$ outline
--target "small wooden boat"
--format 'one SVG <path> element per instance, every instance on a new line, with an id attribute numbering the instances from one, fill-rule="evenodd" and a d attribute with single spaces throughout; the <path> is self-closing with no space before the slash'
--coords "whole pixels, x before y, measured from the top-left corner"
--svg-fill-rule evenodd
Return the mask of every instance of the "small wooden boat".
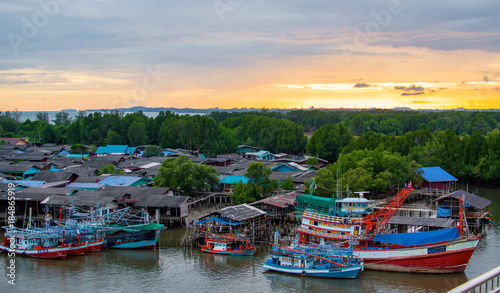
<path id="1" fill-rule="evenodd" d="M 204 252 L 223 255 L 244 256 L 251 256 L 255 253 L 256 247 L 250 243 L 250 241 L 246 235 L 232 234 L 215 234 L 206 232 L 205 237 L 205 244 L 201 245 L 201 251 Z"/>

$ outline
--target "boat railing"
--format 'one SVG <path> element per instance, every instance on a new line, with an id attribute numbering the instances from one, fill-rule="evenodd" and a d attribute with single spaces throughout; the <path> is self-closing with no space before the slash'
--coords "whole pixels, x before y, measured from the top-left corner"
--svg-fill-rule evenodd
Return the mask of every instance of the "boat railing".
<path id="1" fill-rule="evenodd" d="M 473 293 L 500 292 L 500 266 L 495 268 L 457 287 L 447 292 L 450 293 L 463 293 L 461 292 Z"/>

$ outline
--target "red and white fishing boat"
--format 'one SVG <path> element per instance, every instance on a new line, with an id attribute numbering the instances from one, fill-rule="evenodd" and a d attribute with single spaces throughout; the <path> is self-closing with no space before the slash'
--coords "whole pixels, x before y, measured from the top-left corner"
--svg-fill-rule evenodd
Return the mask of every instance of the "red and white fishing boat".
<path id="1" fill-rule="evenodd" d="M 4 236 L 4 240 L 2 245 L 0 245 L 0 250 L 9 254 L 12 254 L 45 259 L 65 259 L 67 256 L 71 247 L 71 244 L 65 244 L 63 238 L 61 239 L 58 235 L 47 233 L 43 233 L 35 231 L 19 229 L 7 230 Z"/>
<path id="2" fill-rule="evenodd" d="M 346 247 L 349 243 L 354 250 L 354 256 L 364 259 L 365 269 L 387 271 L 421 273 L 452 273 L 464 271 L 479 241 L 480 236 L 463 236 L 462 220 L 453 228 L 423 232 L 390 234 L 380 234 L 388 222 L 406 198 L 412 189 L 403 189 L 382 207 L 373 213 L 369 207 L 371 201 L 362 197 L 334 200 L 335 204 L 334 213 L 330 214 L 308 211 L 303 212 L 301 225 L 297 229 L 300 243 L 304 245 L 310 243 L 334 243 L 343 242 Z"/>
<path id="3" fill-rule="evenodd" d="M 205 232 L 205 244 L 200 245 L 202 252 L 225 255 L 240 256 L 250 256 L 254 254 L 256 250 L 256 247 L 250 243 L 250 241 L 246 235 L 232 234 L 216 234 L 208 232 Z"/>

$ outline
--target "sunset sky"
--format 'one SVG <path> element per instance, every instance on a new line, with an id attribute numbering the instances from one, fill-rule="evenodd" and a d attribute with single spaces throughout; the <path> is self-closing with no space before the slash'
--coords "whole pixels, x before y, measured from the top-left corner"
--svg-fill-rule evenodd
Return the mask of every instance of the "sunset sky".
<path id="1" fill-rule="evenodd" d="M 399 1 L 249 0 L 99 0 L 49 0 L 33 1 L 2 1 L 0 12 L 0 75 L 1 111 L 17 109 L 21 111 L 55 111 L 63 109 L 89 109 L 140 106 L 152 107 L 229 108 L 237 107 L 274 108 L 372 108 L 410 107 L 415 109 L 500 108 L 500 0 L 470 1 Z"/>

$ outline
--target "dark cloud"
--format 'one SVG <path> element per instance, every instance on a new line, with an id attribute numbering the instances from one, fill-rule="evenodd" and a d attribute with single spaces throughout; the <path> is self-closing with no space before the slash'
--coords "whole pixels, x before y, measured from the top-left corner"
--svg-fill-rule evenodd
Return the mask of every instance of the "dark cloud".
<path id="1" fill-rule="evenodd" d="M 484 76 L 483 79 L 483 81 L 487 82 L 491 80 L 488 76 Z"/>
<path id="2" fill-rule="evenodd" d="M 407 86 L 409 87 L 401 86 L 396 86 L 395 88 L 396 90 L 413 91 L 421 91 L 425 90 L 425 88 L 421 86 L 417 86 L 412 84 L 413 85 Z"/>
<path id="3" fill-rule="evenodd" d="M 370 87 L 370 85 L 366 83 L 357 83 L 353 86 L 356 88 L 363 88 Z"/>
<path id="4" fill-rule="evenodd" d="M 417 86 L 412 84 L 413 85 L 407 86 L 395 86 L 394 89 L 397 90 L 401 90 L 404 92 L 400 95 L 402 96 L 421 95 L 425 94 L 424 89 L 425 91 L 425 88 L 421 86 Z"/>

